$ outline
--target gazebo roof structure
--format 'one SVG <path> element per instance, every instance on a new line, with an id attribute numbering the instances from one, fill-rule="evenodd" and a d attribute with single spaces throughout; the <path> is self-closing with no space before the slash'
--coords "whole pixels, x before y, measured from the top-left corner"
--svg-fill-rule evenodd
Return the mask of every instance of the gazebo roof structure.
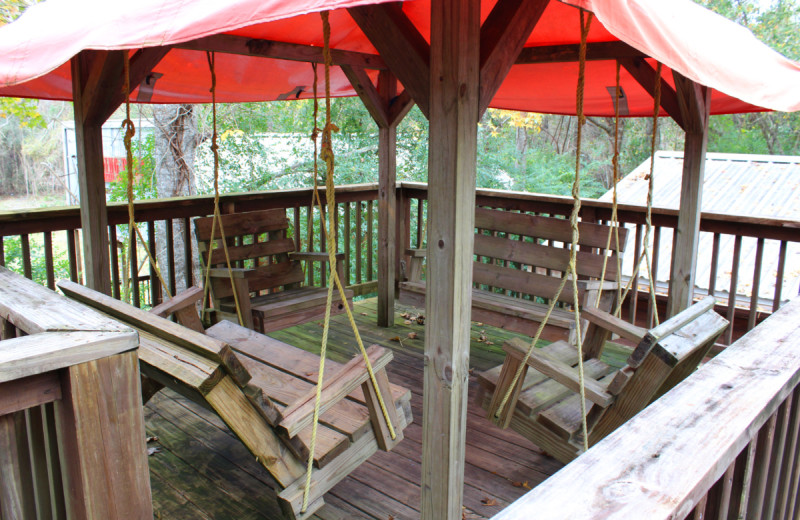
<path id="1" fill-rule="evenodd" d="M 686 132 L 680 209 L 668 309 L 671 316 L 692 301 L 709 114 L 763 110 L 800 110 L 800 67 L 767 48 L 746 30 L 687 0 L 420 0 L 393 3 L 376 0 L 210 0 L 110 2 L 103 0 L 52 0 L 33 7 L 17 21 L 0 29 L 0 95 L 73 100 L 75 111 L 85 272 L 90 287 L 110 292 L 108 230 L 103 179 L 101 125 L 125 100 L 122 75 L 125 51 L 130 50 L 132 99 L 139 102 L 209 102 L 210 77 L 205 51 L 216 51 L 217 100 L 223 102 L 302 98 L 310 96 L 312 72 L 308 62 L 322 62 L 322 28 L 316 12 L 330 9 L 333 56 L 332 87 L 335 96 L 359 95 L 379 127 L 379 277 L 378 322 L 387 326 L 393 319 L 395 256 L 395 164 L 396 126 L 415 102 L 430 121 L 429 146 L 428 236 L 421 513 L 424 519 L 460 519 L 463 485 L 474 228 L 477 124 L 488 106 L 574 115 L 578 67 L 579 6 L 596 14 L 588 36 L 585 115 L 613 115 L 616 102 L 624 116 L 652 115 L 658 60 L 662 65 L 661 115 L 670 115 Z M 621 64 L 623 97 L 615 96 L 615 62 Z"/>
<path id="2" fill-rule="evenodd" d="M 95 0 L 51 1 L 31 7 L 19 20 L 0 31 L 0 95 L 72 100 L 70 58 L 83 50 L 117 50 L 167 46 L 171 49 L 149 73 L 149 81 L 132 92 L 134 102 L 210 102 L 206 58 L 199 50 L 219 50 L 217 98 L 220 102 L 259 101 L 311 97 L 312 72 L 303 61 L 320 58 L 321 27 L 315 11 L 331 10 L 332 47 L 342 52 L 334 56 L 335 62 L 363 68 L 372 81 L 387 66 L 372 43 L 344 8 L 383 3 L 379 0 L 268 1 L 241 0 L 223 3 L 201 1 L 170 3 L 153 0 L 134 2 L 99 2 Z M 489 105 L 493 107 L 550 113 L 574 114 L 579 30 L 576 5 L 594 12 L 597 18 L 590 29 L 585 110 L 588 115 L 614 115 L 615 58 L 622 58 L 623 115 L 644 116 L 652 113 L 652 95 L 636 80 L 648 76 L 656 59 L 666 67 L 663 76 L 673 90 L 672 69 L 694 81 L 713 88 L 711 114 L 771 109 L 789 111 L 800 109 L 800 67 L 758 42 L 748 30 L 689 1 L 663 2 L 640 0 L 567 0 L 549 2 Z M 427 45 L 430 40 L 430 0 L 403 1 L 397 14 L 410 23 Z M 331 75 L 334 96 L 357 95 L 344 73 L 338 68 Z M 487 19 L 495 1 L 481 1 L 481 21 Z M 662 115 L 675 115 L 674 100 L 667 99 Z M 645 65 L 635 62 L 646 56 Z"/>

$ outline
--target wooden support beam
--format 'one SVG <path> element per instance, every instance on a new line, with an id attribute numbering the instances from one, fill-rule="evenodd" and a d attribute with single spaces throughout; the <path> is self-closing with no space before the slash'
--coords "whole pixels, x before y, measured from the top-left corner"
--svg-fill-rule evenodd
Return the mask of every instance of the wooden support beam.
<path id="1" fill-rule="evenodd" d="M 480 90 L 479 113 L 483 114 L 513 65 L 529 36 L 549 3 L 549 0 L 499 0 L 481 27 L 480 70 Z"/>
<path id="2" fill-rule="evenodd" d="M 579 58 L 579 44 L 574 44 L 531 47 L 523 48 L 517 58 L 515 64 L 519 65 L 545 63 L 570 62 L 577 62 Z M 586 61 L 616 60 L 626 58 L 645 58 L 645 54 L 624 42 L 617 41 L 615 42 L 605 42 L 591 43 L 587 44 Z"/>
<path id="3" fill-rule="evenodd" d="M 104 174 L 102 134 L 102 125 L 124 100 L 124 51 L 83 51 L 71 61 L 72 73 L 74 113 L 75 122 L 83 244 L 87 286 L 111 295 Z M 139 85 L 170 49 L 162 47 L 139 50 L 135 53 L 130 63 L 131 89 Z"/>
<path id="4" fill-rule="evenodd" d="M 323 49 L 321 47 L 250 38 L 242 36 L 219 34 L 198 39 L 175 45 L 176 48 L 201 51 L 211 51 L 223 53 L 305 62 L 324 63 Z M 381 56 L 359 52 L 331 49 L 331 56 L 333 64 L 338 66 L 347 65 L 360 68 L 382 70 L 387 68 Z"/>
<path id="5" fill-rule="evenodd" d="M 81 215 L 86 283 L 89 287 L 109 295 L 111 294 L 110 279 L 107 215 L 104 176 L 102 133 L 102 123 L 91 119 L 91 104 L 88 100 L 95 96 L 100 84 L 97 77 L 104 66 L 109 53 L 98 51 L 83 51 L 71 61 L 72 73 L 74 114 L 75 124 Z"/>
<path id="6" fill-rule="evenodd" d="M 392 98 L 389 104 L 389 118 L 390 124 L 398 125 L 413 107 L 415 102 L 406 89 L 402 93 Z"/>
<path id="7" fill-rule="evenodd" d="M 347 10 L 380 54 L 387 66 L 404 86 L 425 115 L 429 116 L 430 54 L 430 46 L 408 17 L 403 13 L 401 4 L 397 3 L 382 4 L 356 7 Z"/>
<path id="8" fill-rule="evenodd" d="M 618 60 L 623 68 L 650 94 L 654 95 L 655 84 L 656 80 L 656 70 L 651 66 L 642 58 L 622 58 Z M 660 87 L 661 89 L 661 106 L 667 113 L 671 117 L 676 121 L 681 128 L 685 129 L 685 124 L 676 93 L 674 89 L 662 79 Z"/>
<path id="9" fill-rule="evenodd" d="M 431 3 L 430 100 L 428 242 L 428 283 L 423 406 L 422 518 L 426 520 L 440 519 L 457 520 L 462 518 L 462 509 L 469 356 L 469 342 L 475 203 L 477 132 L 479 111 L 480 0 L 439 0 Z"/>
<path id="10" fill-rule="evenodd" d="M 389 71 L 381 71 L 378 83 L 378 92 L 389 113 L 389 124 L 384 127 L 379 126 L 379 151 L 378 224 L 378 301 L 377 322 L 380 327 L 390 327 L 394 325 L 395 276 L 396 268 L 396 231 L 397 209 L 396 184 L 396 136 L 397 125 L 407 112 L 402 111 L 406 106 L 410 108 L 413 104 L 408 95 L 405 100 L 396 100 L 397 81 Z M 392 111 L 393 101 L 401 108 L 393 116 Z"/>
<path id="11" fill-rule="evenodd" d="M 711 89 L 699 85 L 676 74 L 675 79 L 686 131 L 684 151 L 682 181 L 680 205 L 672 258 L 667 316 L 673 316 L 691 305 L 694 293 L 700 220 L 702 209 L 702 192 L 707 145 Z"/>
<path id="12" fill-rule="evenodd" d="M 381 128 L 388 127 L 389 123 L 388 104 L 380 96 L 377 89 L 373 84 L 366 72 L 363 68 L 346 65 L 340 66 L 356 92 L 375 122 Z"/>

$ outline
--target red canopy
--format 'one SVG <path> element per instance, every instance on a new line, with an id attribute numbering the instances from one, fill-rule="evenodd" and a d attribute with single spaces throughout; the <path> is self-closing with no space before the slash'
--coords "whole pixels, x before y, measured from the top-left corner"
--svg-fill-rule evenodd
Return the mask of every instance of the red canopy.
<path id="1" fill-rule="evenodd" d="M 316 11 L 331 10 L 332 48 L 376 54 L 375 50 L 344 8 L 379 3 L 385 0 L 208 0 L 111 2 L 107 0 L 49 0 L 31 7 L 20 19 L 0 30 L 0 95 L 71 100 L 70 58 L 83 49 L 127 49 L 176 44 L 219 33 L 315 46 L 322 46 L 321 23 Z M 526 44 L 526 48 L 579 43 L 578 5 L 596 14 L 589 36 L 589 43 L 622 41 L 664 64 L 664 79 L 672 84 L 671 68 L 699 83 L 713 87 L 712 114 L 772 109 L 786 111 L 800 110 L 800 64 L 788 60 L 757 41 L 749 31 L 687 0 L 552 0 Z M 312 70 L 308 63 L 217 53 L 217 100 L 223 103 L 311 97 Z M 574 114 L 577 62 L 514 65 L 490 106 L 540 112 Z M 204 52 L 173 48 L 154 69 L 157 78 L 150 102 L 210 102 L 210 76 Z M 586 112 L 590 115 L 613 115 L 612 94 L 615 83 L 615 62 L 607 60 L 587 63 Z M 629 115 L 640 116 L 652 114 L 652 97 L 623 69 L 620 83 L 626 95 Z M 413 0 L 402 3 L 404 12 L 427 40 L 430 36 L 430 0 Z M 332 89 L 335 96 L 356 95 L 345 76 L 337 69 L 332 72 Z M 496 0 L 482 0 L 482 18 L 487 17 Z"/>

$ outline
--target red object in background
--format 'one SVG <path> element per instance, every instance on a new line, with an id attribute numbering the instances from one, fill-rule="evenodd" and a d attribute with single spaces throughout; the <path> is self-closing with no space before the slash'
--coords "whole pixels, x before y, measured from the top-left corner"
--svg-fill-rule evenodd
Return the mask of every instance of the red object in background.
<path id="1" fill-rule="evenodd" d="M 127 166 L 127 160 L 124 158 L 104 157 L 103 161 L 104 163 L 104 181 L 108 183 L 118 180 L 120 172 L 124 171 Z"/>

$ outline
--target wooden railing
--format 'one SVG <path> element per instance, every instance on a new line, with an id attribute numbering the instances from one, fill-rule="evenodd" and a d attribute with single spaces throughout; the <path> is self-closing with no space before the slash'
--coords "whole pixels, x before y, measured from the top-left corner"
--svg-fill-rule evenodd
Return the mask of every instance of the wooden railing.
<path id="1" fill-rule="evenodd" d="M 701 223 L 702 239 L 708 243 L 698 260 L 698 282 L 705 286 L 697 295 L 712 294 L 724 304 L 720 309 L 734 325 L 724 338 L 728 344 L 744 331 L 751 329 L 793 295 L 783 289 L 784 274 L 788 276 L 787 261 L 800 247 L 799 222 L 776 219 L 758 219 L 725 215 L 704 214 Z M 0 213 L 0 265 L 8 265 L 29 278 L 39 276 L 39 281 L 53 288 L 56 278 L 68 276 L 75 281 L 81 280 L 81 248 L 78 242 L 80 219 L 77 207 Z M 184 236 L 184 243 L 193 243 L 190 221 L 193 217 L 209 215 L 213 210 L 213 198 L 208 196 L 193 197 L 137 202 L 135 207 L 137 219 L 152 251 L 158 246 L 166 249 L 166 262 L 162 267 L 172 294 L 179 285 L 201 284 L 194 250 L 175 247 L 175 236 Z M 348 285 L 355 286 L 357 294 L 375 292 L 377 272 L 377 184 L 337 187 L 337 214 L 340 251 L 346 254 Z M 298 250 L 325 250 L 318 210 L 310 211 L 311 189 L 285 191 L 222 195 L 221 202 L 223 213 L 285 207 Z M 403 252 L 410 247 L 425 247 L 427 212 L 427 185 L 418 183 L 400 183 L 397 192 L 397 276 L 402 276 Z M 160 286 L 146 261 L 143 249 L 136 251 L 133 270 L 119 247 L 111 247 L 113 296 L 123 296 L 129 279 L 130 299 L 135 305 L 148 305 L 160 299 Z M 572 199 L 557 196 L 478 189 L 477 205 L 501 209 L 567 217 L 572 207 Z M 654 269 L 660 280 L 669 270 L 668 253 L 672 246 L 668 237 L 677 226 L 677 211 L 656 208 L 653 213 L 654 232 L 651 246 L 656 262 Z M 633 251 L 634 259 L 626 259 L 629 265 L 637 261 L 644 235 L 645 207 L 622 205 L 619 219 L 631 228 L 628 250 Z M 108 209 L 109 233 L 112 245 L 127 239 L 127 208 L 121 204 L 111 204 Z M 610 203 L 587 199 L 582 202 L 582 219 L 607 223 L 612 215 Z M 649 299 L 636 297 L 627 302 L 628 314 L 646 322 L 651 320 L 654 312 Z M 325 273 L 318 268 L 308 270 L 309 282 L 324 282 Z M 58 258 L 54 244 L 57 240 L 66 245 L 66 258 Z M 749 280 L 750 295 L 736 294 L 742 280 Z M 185 268 L 182 283 L 177 283 L 175 272 L 181 263 Z M 775 286 L 770 298 L 757 296 L 768 286 Z M 717 281 L 722 272 L 731 281 L 722 288 Z M 762 267 L 774 257 L 774 269 Z M 730 298 L 736 305 L 726 305 Z"/>
<path id="2" fill-rule="evenodd" d="M 697 283 L 703 285 L 704 289 L 696 289 L 696 298 L 711 294 L 722 304 L 718 308 L 732 324 L 722 339 L 727 344 L 764 319 L 798 293 L 797 281 L 793 286 L 794 294 L 787 294 L 783 287 L 788 257 L 800 255 L 800 222 L 796 221 L 704 213 L 701 220 L 701 251 L 698 258 Z M 477 206 L 568 218 L 573 204 L 570 197 L 478 189 L 476 195 Z M 400 252 L 410 248 L 424 248 L 427 207 L 427 185 L 418 183 L 403 183 L 398 203 Z M 654 228 L 650 246 L 654 260 L 654 279 L 667 279 L 670 270 L 669 257 L 673 246 L 669 238 L 677 226 L 678 211 L 654 207 L 652 220 Z M 644 239 L 646 208 L 639 206 L 619 205 L 619 221 L 630 228 L 628 250 L 633 257 L 625 260 L 628 266 L 638 263 Z M 612 212 L 612 204 L 591 199 L 582 199 L 581 216 L 583 220 L 609 224 Z M 634 317 L 644 325 L 652 324 L 654 311 L 651 300 L 641 296 L 627 300 L 628 320 Z M 660 293 L 659 308 L 666 303 L 667 288 L 663 284 L 656 290 Z M 763 267 L 769 254 L 775 257 L 774 272 Z M 775 286 L 770 298 L 758 297 L 765 287 Z M 722 272 L 731 282 L 722 288 L 718 282 Z M 643 293 L 648 290 L 647 282 L 640 278 L 639 288 Z M 742 286 L 749 287 L 750 295 L 742 294 Z M 753 270 L 745 271 L 745 264 Z M 641 274 L 647 273 L 643 265 Z M 740 283 L 749 279 L 749 284 Z M 732 247 L 721 247 L 725 243 Z"/>
<path id="3" fill-rule="evenodd" d="M 0 266 L 0 470 L 0 519 L 64 519 L 68 518 L 153 519 L 137 356 L 138 337 L 135 332 Z"/>
<path id="4" fill-rule="evenodd" d="M 800 299 L 795 299 L 767 319 L 615 432 L 496 516 L 493 520 L 540 519 L 683 519 L 791 519 L 800 516 L 800 374 Z"/>

